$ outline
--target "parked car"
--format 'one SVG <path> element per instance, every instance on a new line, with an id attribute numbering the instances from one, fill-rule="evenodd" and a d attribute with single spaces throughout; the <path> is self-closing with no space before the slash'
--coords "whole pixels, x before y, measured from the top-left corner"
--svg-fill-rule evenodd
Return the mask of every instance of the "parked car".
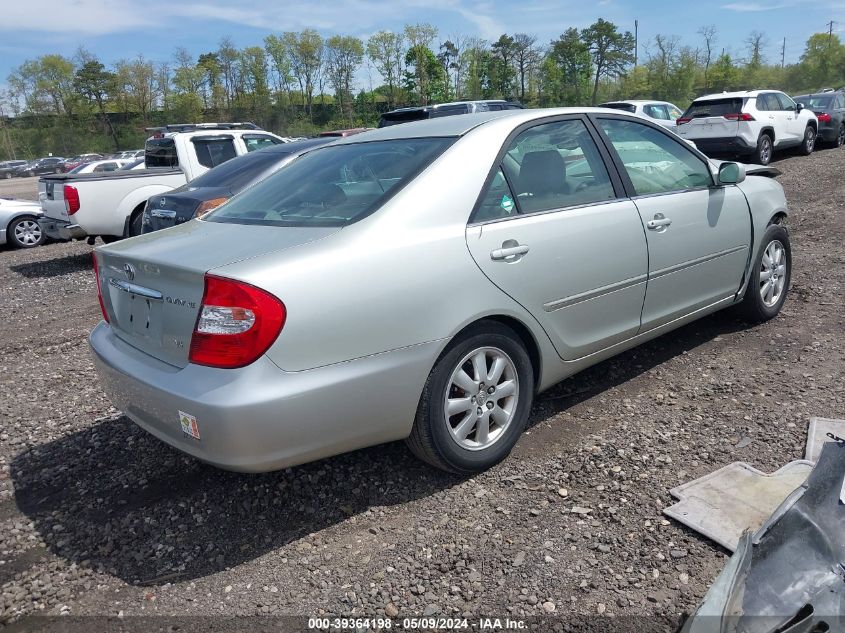
<path id="1" fill-rule="evenodd" d="M 82 154 L 65 160 L 60 166 L 61 172 L 67 174 L 79 166 L 92 161 L 100 160 L 104 158 L 103 154 L 91 153 L 86 154 Z"/>
<path id="2" fill-rule="evenodd" d="M 16 174 L 15 172 L 21 167 L 28 164 L 29 161 L 23 160 L 10 160 L 6 161 L 0 162 L 0 178 L 10 179 Z"/>
<path id="3" fill-rule="evenodd" d="M 42 212 L 39 203 L 31 201 L 11 198 L 0 198 L 0 245 L 7 244 L 19 248 L 32 248 L 43 243 L 44 235 L 39 226 L 37 221 Z"/>
<path id="4" fill-rule="evenodd" d="M 228 123 L 224 124 L 184 124 L 150 129 L 154 134 L 147 140 L 144 160 L 145 168 L 107 173 L 48 175 L 39 181 L 39 196 L 45 214 L 40 223 L 47 237 L 58 239 L 94 239 L 97 235 L 109 242 L 122 237 L 140 235 L 142 231 L 142 213 L 148 197 L 174 189 L 232 158 L 265 147 L 283 143 L 283 139 L 249 124 Z"/>
<path id="5" fill-rule="evenodd" d="M 440 117 L 490 111 L 512 110 L 523 109 L 522 104 L 501 100 L 477 100 L 473 101 L 466 101 L 454 102 L 425 106 L 400 108 L 380 115 L 379 128 L 414 121 Z"/>
<path id="6" fill-rule="evenodd" d="M 625 100 L 623 101 L 616 101 L 599 104 L 599 107 L 621 110 L 642 116 L 675 132 L 676 123 L 674 122 L 683 115 L 683 111 L 672 103 L 662 101 L 640 100 Z"/>
<path id="7" fill-rule="evenodd" d="M 148 201 L 143 214 L 143 233 L 149 233 L 183 223 L 195 217 L 200 217 L 222 204 L 241 191 L 253 185 L 291 162 L 306 152 L 331 142 L 334 138 L 319 138 L 277 145 L 233 159 L 209 171 L 187 184 L 165 194 L 154 195 Z"/>
<path id="8" fill-rule="evenodd" d="M 830 90 L 820 93 L 809 94 L 793 97 L 794 101 L 803 104 L 805 108 L 815 113 L 818 121 L 818 140 L 837 147 L 842 147 L 845 142 L 845 93 Z"/>
<path id="9" fill-rule="evenodd" d="M 13 175 L 19 177 L 32 177 L 38 175 L 61 173 L 61 165 L 65 159 L 60 157 L 45 157 L 28 163 L 17 168 Z"/>
<path id="10" fill-rule="evenodd" d="M 814 113 L 782 92 L 771 90 L 753 90 L 709 95 L 697 98 L 677 121 L 676 133 L 683 138 L 693 141 L 699 149 L 709 155 L 734 154 L 745 160 L 764 165 L 770 162 L 774 152 L 788 148 L 797 148 L 806 156 L 814 150 L 819 123 Z"/>
<path id="11" fill-rule="evenodd" d="M 364 132 L 368 131 L 375 128 L 360 127 L 362 128 L 354 128 L 335 130 L 321 132 L 317 137 L 345 137 Z"/>
<path id="12" fill-rule="evenodd" d="M 715 163 L 667 130 L 640 117 L 593 107 L 485 113 L 409 123 L 346 138 L 310 152 L 201 218 L 173 228 L 95 249 L 95 271 L 104 319 L 89 335 L 96 367 L 110 400 L 141 427 L 182 451 L 227 469 L 262 472 L 404 437 L 418 457 L 446 470 L 475 473 L 506 457 L 524 429 L 535 394 L 586 367 L 719 309 L 739 305 L 749 320 L 767 320 L 779 313 L 790 284 L 791 258 L 789 235 L 780 222 L 787 212 L 783 188 L 773 179 L 749 174 L 738 162 Z"/>
<path id="13" fill-rule="evenodd" d="M 102 159 L 80 164 L 68 173 L 73 174 L 101 173 L 118 171 L 123 167 L 135 161 L 129 159 Z"/>

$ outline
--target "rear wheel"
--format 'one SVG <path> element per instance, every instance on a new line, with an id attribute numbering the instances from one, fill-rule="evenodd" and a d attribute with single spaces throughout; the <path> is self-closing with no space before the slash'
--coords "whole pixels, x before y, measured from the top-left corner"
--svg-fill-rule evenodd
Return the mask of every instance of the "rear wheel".
<path id="1" fill-rule="evenodd" d="M 143 233 L 143 213 L 144 205 L 142 204 L 137 207 L 133 212 L 127 227 L 127 237 L 132 237 L 140 235 Z"/>
<path id="2" fill-rule="evenodd" d="M 743 301 L 739 307 L 743 317 L 750 322 L 762 322 L 773 318 L 780 312 L 789 289 L 791 277 L 791 245 L 787 229 L 780 225 L 770 225 L 765 232 L 762 241 L 763 246 L 756 259 Z"/>
<path id="3" fill-rule="evenodd" d="M 834 140 L 833 146 L 837 148 L 841 148 L 845 143 L 845 123 L 842 123 L 839 128 L 837 136 Z"/>
<path id="4" fill-rule="evenodd" d="M 413 427 L 407 443 L 417 457 L 443 470 L 460 473 L 482 472 L 506 457 L 521 435 L 529 415 L 533 398 L 534 376 L 530 359 L 518 336 L 509 328 L 495 322 L 485 322 L 482 327 L 458 338 L 436 363 L 429 376 L 421 397 Z"/>
<path id="5" fill-rule="evenodd" d="M 761 134 L 758 140 L 756 149 L 751 158 L 757 163 L 761 165 L 768 165 L 771 161 L 773 149 L 773 144 L 771 136 L 768 134 Z"/>
<path id="6" fill-rule="evenodd" d="M 31 216 L 21 216 L 13 220 L 7 227 L 7 239 L 14 247 L 21 248 L 32 248 L 38 246 L 44 242 L 45 237 L 35 217 Z"/>
<path id="7" fill-rule="evenodd" d="M 800 153 L 804 155 L 810 155 L 813 151 L 815 147 L 816 137 L 816 132 L 814 128 L 808 125 L 805 130 L 804 137 L 800 149 Z"/>

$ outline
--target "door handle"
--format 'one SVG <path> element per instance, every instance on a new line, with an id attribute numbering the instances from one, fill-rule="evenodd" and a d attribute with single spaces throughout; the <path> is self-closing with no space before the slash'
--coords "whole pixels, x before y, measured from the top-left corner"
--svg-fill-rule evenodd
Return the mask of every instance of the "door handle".
<path id="1" fill-rule="evenodd" d="M 508 258 L 523 255 L 529 251 L 529 247 L 526 245 L 518 245 L 505 247 L 503 243 L 503 248 L 494 249 L 490 254 L 492 260 L 504 260 Z"/>
<path id="2" fill-rule="evenodd" d="M 655 230 L 659 232 L 665 231 L 668 226 L 671 225 L 672 221 L 671 219 L 667 218 L 661 213 L 657 213 L 652 220 L 648 221 L 646 225 L 649 230 Z"/>

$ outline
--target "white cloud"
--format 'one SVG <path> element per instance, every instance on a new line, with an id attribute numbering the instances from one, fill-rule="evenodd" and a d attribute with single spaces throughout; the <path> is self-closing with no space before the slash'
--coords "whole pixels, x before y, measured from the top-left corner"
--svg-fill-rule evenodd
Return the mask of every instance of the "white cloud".
<path id="1" fill-rule="evenodd" d="M 765 4 L 754 2 L 744 2 L 740 3 L 732 3 L 721 5 L 721 8 L 737 12 L 762 12 L 780 9 L 792 6 L 792 3 L 769 4 Z"/>

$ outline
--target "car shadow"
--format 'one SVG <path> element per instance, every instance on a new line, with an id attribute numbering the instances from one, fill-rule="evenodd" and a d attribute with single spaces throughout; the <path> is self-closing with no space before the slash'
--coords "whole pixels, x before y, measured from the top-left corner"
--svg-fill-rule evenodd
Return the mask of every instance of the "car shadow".
<path id="1" fill-rule="evenodd" d="M 50 553 L 69 561 L 87 565 L 130 583 L 149 586 L 202 577 L 237 565 L 356 516 L 367 526 L 368 517 L 362 515 L 372 507 L 401 505 L 446 490 L 466 479 L 438 471 L 418 461 L 400 441 L 272 473 L 242 474 L 219 470 L 176 451 L 143 431 L 124 416 L 116 416 L 56 440 L 24 451 L 14 458 L 10 468 L 17 509 L 29 518 Z M 730 317 L 717 313 L 582 372 L 541 395 L 536 402 L 528 426 L 536 424 L 722 334 L 745 327 Z M 12 565 L 0 568 L 0 584 L 21 565 Z M 0 517 L 16 510 L 0 507 Z"/>
<path id="2" fill-rule="evenodd" d="M 9 267 L 12 271 L 30 279 L 45 278 L 50 278 L 87 270 L 91 270 L 93 265 L 91 252 L 74 255 L 14 265 Z"/>

